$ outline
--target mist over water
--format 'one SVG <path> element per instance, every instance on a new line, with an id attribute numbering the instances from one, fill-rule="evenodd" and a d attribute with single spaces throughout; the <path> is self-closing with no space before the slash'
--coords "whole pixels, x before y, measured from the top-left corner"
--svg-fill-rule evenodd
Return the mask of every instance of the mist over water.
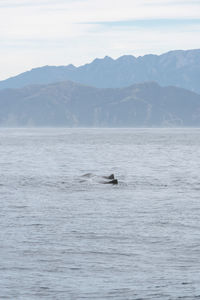
<path id="1" fill-rule="evenodd" d="M 111 299 L 129 300 L 136 299 L 200 299 L 199 259 L 200 247 L 200 129 L 52 129 L 0 129 L 0 299 L 34 300 L 43 299 L 96 299 L 100 300 Z M 102 184 L 102 176 L 114 173 L 119 182 L 117 186 Z M 83 177 L 87 173 L 92 176 Z"/>

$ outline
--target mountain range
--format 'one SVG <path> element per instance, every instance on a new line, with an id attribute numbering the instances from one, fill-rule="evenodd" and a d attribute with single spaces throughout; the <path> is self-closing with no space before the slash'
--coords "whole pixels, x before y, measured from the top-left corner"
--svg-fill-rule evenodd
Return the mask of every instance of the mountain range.
<path id="1" fill-rule="evenodd" d="M 130 86 L 130 85 L 147 81 L 155 81 L 162 86 L 166 86 L 171 85 L 187 89 L 200 94 L 200 49 L 190 50 L 185 51 L 181 50 L 171 51 L 161 55 L 147 55 L 136 58 L 136 57 L 129 55 L 122 56 L 115 60 L 107 56 L 102 59 L 96 59 L 91 63 L 76 68 L 74 65 L 62 66 L 47 66 L 36 68 L 6 80 L 0 81 L 0 89 L 11 88 L 20 88 L 27 85 L 39 84 L 46 84 L 70 80 L 82 84 L 102 88 L 118 88 Z"/>
<path id="2" fill-rule="evenodd" d="M 200 95 L 184 89 L 171 86 L 163 87 L 154 82 L 147 82 L 139 84 L 135 84 L 124 88 L 101 88 L 91 87 L 68 81 L 44 85 L 32 85 L 16 89 L 5 89 L 0 91 L 0 126 L 65 126 L 76 127 L 80 126 L 87 127 L 144 127 L 193 126 L 200 126 Z"/>

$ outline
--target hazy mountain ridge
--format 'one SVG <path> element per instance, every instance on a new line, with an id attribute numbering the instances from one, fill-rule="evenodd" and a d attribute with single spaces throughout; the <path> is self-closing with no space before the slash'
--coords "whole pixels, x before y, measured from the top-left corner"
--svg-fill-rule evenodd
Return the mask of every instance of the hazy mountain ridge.
<path id="1" fill-rule="evenodd" d="M 47 85 L 35 85 L 29 86 L 19 89 L 7 89 L 0 91 L 0 126 L 65 126 L 74 127 L 78 126 L 83 127 L 127 127 L 192 126 L 200 126 L 200 95 L 194 93 L 186 90 L 170 86 L 168 87 L 162 87 L 154 82 L 148 82 L 140 84 L 136 84 L 126 88 L 116 88 L 102 89 L 83 85 L 71 82 L 60 82 Z"/>
<path id="2" fill-rule="evenodd" d="M 155 81 L 164 86 L 172 85 L 184 88 L 200 93 L 200 49 L 190 50 L 185 51 L 181 50 L 172 51 L 161 55 L 147 55 L 136 58 L 136 57 L 129 55 L 122 56 L 115 60 L 107 56 L 102 59 L 96 59 L 91 63 L 78 67 L 72 65 L 64 66 L 48 66 L 32 69 L 32 70 L 0 82 L 0 89 L 9 88 L 17 88 L 32 84 L 47 84 L 55 82 L 70 80 L 76 82 L 91 86 L 107 88 L 125 87 L 137 83 L 148 81 Z"/>

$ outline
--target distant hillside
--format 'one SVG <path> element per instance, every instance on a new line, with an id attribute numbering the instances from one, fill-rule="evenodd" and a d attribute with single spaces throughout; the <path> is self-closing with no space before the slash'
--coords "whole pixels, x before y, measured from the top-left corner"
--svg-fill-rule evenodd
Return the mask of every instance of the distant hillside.
<path id="1" fill-rule="evenodd" d="M 54 66 L 48 66 L 37 68 L 0 82 L 0 89 L 9 88 L 17 88 L 32 84 L 46 84 L 56 82 L 69 80 L 83 84 L 103 88 L 112 88 L 129 86 L 133 84 L 148 81 L 155 81 L 164 86 L 172 85 L 188 89 L 195 92 L 200 93 L 200 50 L 180 51 L 172 51 L 159 56 L 155 55 L 146 55 L 142 57 L 135 58 L 134 56 L 123 56 L 115 60 L 109 57 L 106 57 L 102 59 L 96 59 L 91 63 L 80 67 L 76 67 L 72 65 L 56 67 Z"/>
<path id="2" fill-rule="evenodd" d="M 19 89 L 7 89 L 0 91 L 0 126 L 70 126 L 74 127 L 78 126 L 91 127 L 122 127 L 185 126 L 200 126 L 200 95 L 194 93 L 186 90 L 170 86 L 168 87 L 161 87 L 157 84 L 153 82 L 140 84 L 136 84 L 126 88 L 108 89 L 102 89 L 85 86 L 71 82 L 63 82 L 47 85 L 34 85 Z"/>

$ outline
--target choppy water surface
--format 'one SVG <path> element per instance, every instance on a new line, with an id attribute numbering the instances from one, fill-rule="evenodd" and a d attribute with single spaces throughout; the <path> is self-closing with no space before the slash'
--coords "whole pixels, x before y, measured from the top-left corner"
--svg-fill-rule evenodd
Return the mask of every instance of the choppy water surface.
<path id="1" fill-rule="evenodd" d="M 101 300 L 114 299 L 128 300 L 137 299 L 200 299 L 200 129 L 0 129 L 0 299 L 21 300 L 60 299 L 97 299 Z M 114 172 L 119 181 L 119 186 L 104 185 L 100 183 L 102 175 L 108 175 Z M 86 173 L 92 173 L 91 177 L 81 177 Z"/>

